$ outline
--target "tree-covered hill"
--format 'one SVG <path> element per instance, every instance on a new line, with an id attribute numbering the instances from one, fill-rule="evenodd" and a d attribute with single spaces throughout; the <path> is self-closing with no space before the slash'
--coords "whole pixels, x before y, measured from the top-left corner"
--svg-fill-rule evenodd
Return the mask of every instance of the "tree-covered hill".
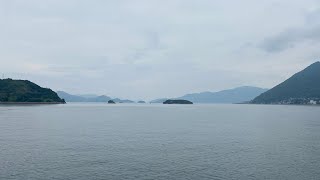
<path id="1" fill-rule="evenodd" d="M 302 71 L 297 73 L 282 83 L 273 88 L 257 97 L 250 103 L 259 104 L 316 104 L 320 104 L 320 62 L 316 62 L 308 67 Z"/>
<path id="2" fill-rule="evenodd" d="M 65 101 L 58 96 L 55 92 L 50 89 L 46 88 L 43 88 L 29 81 L 25 80 L 0 79 L 0 103 L 65 103 Z"/>

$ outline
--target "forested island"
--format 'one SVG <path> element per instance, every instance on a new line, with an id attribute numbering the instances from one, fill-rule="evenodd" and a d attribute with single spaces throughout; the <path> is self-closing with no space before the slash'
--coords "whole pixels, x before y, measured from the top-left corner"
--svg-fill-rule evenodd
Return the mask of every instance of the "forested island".
<path id="1" fill-rule="evenodd" d="M 177 99 L 179 100 L 174 100 L 168 99 L 170 100 L 166 100 L 166 101 L 162 103 L 165 104 L 193 104 L 193 102 L 187 100 L 183 100 Z"/>
<path id="2" fill-rule="evenodd" d="M 55 92 L 48 88 L 43 88 L 34 83 L 27 80 L 22 80 L 4 79 L 0 79 L 0 103 L 2 104 L 17 103 L 32 104 L 30 103 L 45 104 L 63 104 L 65 103 L 64 99 L 61 99 Z"/>

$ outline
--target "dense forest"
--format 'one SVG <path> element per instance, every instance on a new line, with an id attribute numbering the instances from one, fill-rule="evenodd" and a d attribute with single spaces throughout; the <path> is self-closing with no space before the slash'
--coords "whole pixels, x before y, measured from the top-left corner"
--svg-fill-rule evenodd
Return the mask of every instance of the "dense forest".
<path id="1" fill-rule="evenodd" d="M 4 103 L 8 102 L 25 103 L 65 103 L 65 101 L 58 96 L 55 92 L 50 89 L 46 88 L 43 88 L 29 81 L 25 80 L 0 79 L 0 102 Z"/>

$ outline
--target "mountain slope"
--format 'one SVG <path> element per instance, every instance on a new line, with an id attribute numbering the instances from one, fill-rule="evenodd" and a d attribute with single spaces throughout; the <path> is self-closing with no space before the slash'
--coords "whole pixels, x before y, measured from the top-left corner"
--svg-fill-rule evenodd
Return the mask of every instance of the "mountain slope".
<path id="1" fill-rule="evenodd" d="M 259 104 L 307 104 L 311 101 L 315 100 L 319 102 L 320 98 L 320 62 L 316 62 L 305 69 L 297 73 L 282 83 L 273 88 L 257 97 L 250 103 Z"/>
<path id="2" fill-rule="evenodd" d="M 259 88 L 257 87 L 244 86 L 242 87 L 235 88 L 233 89 L 225 90 L 217 92 L 204 92 L 200 93 L 188 94 L 178 98 L 179 99 L 183 99 L 191 101 L 195 103 L 238 103 L 247 102 L 264 92 L 268 90 L 266 89 Z"/>
<path id="3" fill-rule="evenodd" d="M 29 81 L 25 80 L 0 79 L 0 102 L 4 103 L 8 102 L 17 103 L 65 103 L 65 101 L 58 96 L 55 92 L 50 89 L 46 88 L 43 88 Z"/>

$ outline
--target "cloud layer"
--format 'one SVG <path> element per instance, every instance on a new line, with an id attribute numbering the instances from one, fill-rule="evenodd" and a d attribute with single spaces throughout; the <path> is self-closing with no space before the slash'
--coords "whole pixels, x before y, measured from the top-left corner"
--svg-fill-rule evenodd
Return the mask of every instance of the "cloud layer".
<path id="1" fill-rule="evenodd" d="M 185 93 L 201 91 L 212 91 L 244 85 L 253 85 L 263 87 L 272 87 L 297 71 L 317 60 L 319 56 L 320 38 L 320 3 L 316 0 L 264 0 L 260 1 L 250 0 L 237 1 L 195 0 L 116 0 L 94 0 L 90 1 L 80 0 L 28 0 L 0 0 L 0 63 L 0 70 L 6 77 L 30 79 L 44 86 L 73 93 L 95 93 L 134 99 L 149 99 L 160 97 L 180 96 Z"/>

